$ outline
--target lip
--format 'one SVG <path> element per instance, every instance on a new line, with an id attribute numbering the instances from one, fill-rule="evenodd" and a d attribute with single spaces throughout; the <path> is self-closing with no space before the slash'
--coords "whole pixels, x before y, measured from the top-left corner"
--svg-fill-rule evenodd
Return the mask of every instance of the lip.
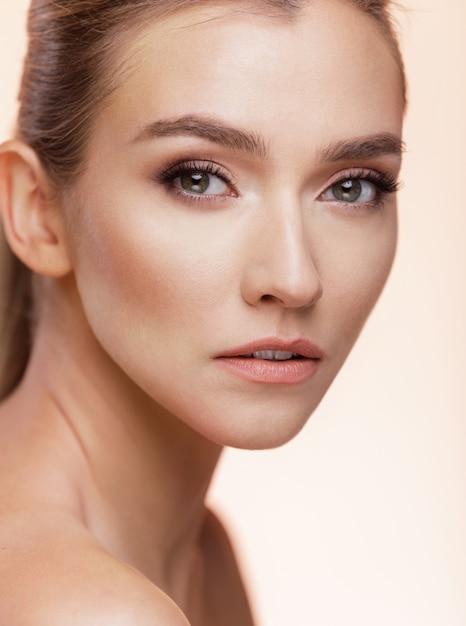
<path id="1" fill-rule="evenodd" d="M 319 347 L 308 340 L 302 338 L 291 340 L 276 338 L 264 338 L 228 350 L 213 358 L 222 368 L 226 369 L 231 373 L 251 382 L 269 384 L 299 384 L 312 378 L 317 371 L 324 356 L 323 352 Z M 264 351 L 265 350 L 280 351 L 298 354 L 302 358 L 283 361 L 273 361 L 248 357 L 254 352 Z"/>

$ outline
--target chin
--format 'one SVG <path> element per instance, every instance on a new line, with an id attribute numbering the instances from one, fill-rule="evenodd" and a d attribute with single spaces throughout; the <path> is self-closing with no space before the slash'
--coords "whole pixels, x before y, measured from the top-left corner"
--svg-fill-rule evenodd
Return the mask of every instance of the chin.
<path id="1" fill-rule="evenodd" d="M 217 423 L 215 429 L 202 433 L 205 437 L 220 445 L 245 450 L 264 450 L 277 448 L 289 442 L 301 431 L 309 419 L 315 407 L 308 407 L 302 411 L 290 410 L 263 412 L 255 415 L 251 412 L 245 413 L 235 420 L 227 421 L 222 419 L 221 423 Z"/>
<path id="2" fill-rule="evenodd" d="M 170 432 L 172 428 L 187 427 L 191 433 L 219 446 L 248 450 L 261 450 L 277 448 L 287 443 L 301 431 L 327 392 L 333 377 L 327 374 L 318 380 L 302 385 L 258 385 L 235 383 L 225 390 L 225 385 L 187 384 L 176 381 L 178 388 L 161 385 L 157 389 L 148 387 L 146 392 L 156 404 L 157 411 Z"/>
<path id="3" fill-rule="evenodd" d="M 229 438 L 224 445 L 233 448 L 248 450 L 267 450 L 281 447 L 293 439 L 301 430 L 309 418 L 308 415 L 301 425 L 297 428 L 278 427 L 273 426 L 266 430 L 261 430 L 260 432 L 244 433 L 236 437 Z"/>

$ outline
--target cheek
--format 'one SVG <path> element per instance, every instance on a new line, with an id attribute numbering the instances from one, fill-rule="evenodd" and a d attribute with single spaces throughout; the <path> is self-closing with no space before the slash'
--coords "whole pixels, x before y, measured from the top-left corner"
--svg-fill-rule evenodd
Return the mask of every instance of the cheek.
<path id="1" fill-rule="evenodd" d="M 100 318 L 111 317 L 111 324 L 124 325 L 126 331 L 130 331 L 132 325 L 155 313 L 154 304 L 158 304 L 157 313 L 169 309 L 174 305 L 171 287 L 176 281 L 177 267 L 171 263 L 162 246 L 157 249 L 152 243 L 146 233 L 139 233 L 134 229 L 117 228 L 114 223 L 111 228 L 102 229 L 97 226 L 85 231 L 76 270 L 79 289 L 86 311 L 93 322 L 98 324 Z"/>
<path id="2" fill-rule="evenodd" d="M 153 348 L 170 349 L 174 354 L 184 341 L 183 351 L 187 348 L 183 331 L 194 327 L 199 334 L 208 330 L 212 311 L 226 296 L 229 275 L 226 262 L 213 247 L 207 247 L 201 238 L 189 229 L 155 220 L 119 219 L 95 212 L 93 222 L 82 220 L 79 238 L 81 242 L 76 261 L 76 272 L 79 291 L 91 327 L 102 344 L 118 361 L 131 357 L 132 345 L 140 351 L 150 344 Z M 122 353 L 115 354 L 119 346 Z M 192 342 L 197 340 L 193 332 Z"/>
<path id="3" fill-rule="evenodd" d="M 325 305 L 325 319 L 321 322 L 329 328 L 338 329 L 337 350 L 343 360 L 354 343 L 377 300 L 386 282 L 392 266 L 396 248 L 397 232 L 396 214 L 392 214 L 387 219 L 381 220 L 377 228 L 366 232 L 362 231 L 353 237 L 349 237 L 339 246 L 335 246 L 329 254 L 327 263 L 323 271 L 324 293 L 321 304 Z"/>

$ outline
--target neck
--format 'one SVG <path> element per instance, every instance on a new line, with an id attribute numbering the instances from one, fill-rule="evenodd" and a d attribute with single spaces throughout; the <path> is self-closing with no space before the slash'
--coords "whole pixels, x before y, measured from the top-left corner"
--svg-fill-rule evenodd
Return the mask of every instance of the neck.
<path id="1" fill-rule="evenodd" d="M 140 571 L 175 598 L 189 595 L 188 582 L 196 559 L 205 513 L 204 498 L 221 452 L 220 447 L 199 435 L 151 399 L 127 377 L 102 349 L 86 324 L 68 326 L 66 315 L 39 324 L 30 363 L 22 387 L 26 398 L 46 397 L 41 402 L 41 418 L 54 436 L 65 429 L 56 429 L 57 421 L 66 427 L 68 447 L 70 439 L 75 471 L 84 521 L 90 531 L 111 554 L 124 560 Z M 57 448 L 65 445 L 63 441 L 57 441 Z"/>

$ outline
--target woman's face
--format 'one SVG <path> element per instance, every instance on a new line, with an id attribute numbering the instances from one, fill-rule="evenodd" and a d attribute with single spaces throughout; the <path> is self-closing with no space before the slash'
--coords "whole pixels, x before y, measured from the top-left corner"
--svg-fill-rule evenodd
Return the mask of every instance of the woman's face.
<path id="1" fill-rule="evenodd" d="M 396 239 L 395 181 L 399 170 L 403 100 L 399 70 L 382 35 L 364 13 L 345 1 L 312 1 L 292 24 L 277 17 L 234 11 L 232 3 L 183 10 L 146 28 L 123 54 L 129 72 L 96 118 L 87 158 L 87 166 L 66 209 L 71 214 L 69 238 L 77 285 L 88 322 L 100 344 L 121 369 L 163 408 L 217 443 L 243 447 L 269 447 L 285 442 L 300 429 L 337 374 L 383 286 L 392 262 Z"/>

